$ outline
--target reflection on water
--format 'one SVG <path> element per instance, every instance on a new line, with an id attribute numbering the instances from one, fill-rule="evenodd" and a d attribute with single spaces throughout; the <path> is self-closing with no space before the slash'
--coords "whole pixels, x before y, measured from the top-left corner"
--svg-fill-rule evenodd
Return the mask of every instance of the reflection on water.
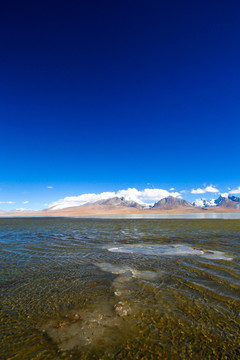
<path id="1" fill-rule="evenodd" d="M 0 314 L 1 326 L 0 359 L 7 359 L 152 359 L 240 359 L 239 341 L 240 331 L 240 262 L 240 220 L 146 219 L 80 219 L 74 218 L 30 219 L 0 219 Z"/>

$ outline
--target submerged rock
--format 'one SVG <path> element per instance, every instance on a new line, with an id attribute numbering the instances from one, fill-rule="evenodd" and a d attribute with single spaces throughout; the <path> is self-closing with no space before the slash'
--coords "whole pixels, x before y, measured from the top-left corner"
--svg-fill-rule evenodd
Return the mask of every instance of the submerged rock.
<path id="1" fill-rule="evenodd" d="M 121 302 L 118 302 L 118 303 L 114 305 L 114 308 L 118 316 L 119 315 L 121 317 L 127 316 L 131 313 L 131 309 L 129 305 L 125 303 Z"/>
<path id="2" fill-rule="evenodd" d="M 58 323 L 54 325 L 53 326 L 54 329 L 60 329 L 61 328 L 69 325 L 69 323 L 65 322 L 60 322 L 62 323 Z"/>
<path id="3" fill-rule="evenodd" d="M 82 317 L 77 313 L 70 313 L 64 316 L 72 322 L 81 321 L 82 321 Z"/>

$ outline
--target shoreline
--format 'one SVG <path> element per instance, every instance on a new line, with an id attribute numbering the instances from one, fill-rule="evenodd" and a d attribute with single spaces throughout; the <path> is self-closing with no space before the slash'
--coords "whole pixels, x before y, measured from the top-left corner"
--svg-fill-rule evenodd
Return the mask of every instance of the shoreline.
<path id="1" fill-rule="evenodd" d="M 33 214 L 34 213 L 18 214 L 14 213 L 5 215 L 1 214 L 0 219 L 29 218 L 37 219 L 58 218 L 91 219 L 150 219 L 148 220 L 155 219 L 199 219 L 197 220 L 206 219 L 217 219 L 240 220 L 240 211 L 232 211 L 204 212 L 178 212 L 166 212 L 158 213 L 160 212 L 150 213 L 120 213 L 82 214 Z"/>

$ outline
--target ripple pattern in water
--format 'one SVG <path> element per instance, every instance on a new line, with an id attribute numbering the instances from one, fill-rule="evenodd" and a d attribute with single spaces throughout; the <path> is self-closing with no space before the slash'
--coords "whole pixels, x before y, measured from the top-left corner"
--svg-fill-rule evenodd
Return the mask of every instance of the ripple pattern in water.
<path id="1" fill-rule="evenodd" d="M 0 273 L 0 358 L 17 360 L 28 359 L 225 359 L 240 359 L 240 317 L 240 220 L 216 220 L 110 219 L 48 219 L 0 219 L 0 254 L 1 258 Z"/>

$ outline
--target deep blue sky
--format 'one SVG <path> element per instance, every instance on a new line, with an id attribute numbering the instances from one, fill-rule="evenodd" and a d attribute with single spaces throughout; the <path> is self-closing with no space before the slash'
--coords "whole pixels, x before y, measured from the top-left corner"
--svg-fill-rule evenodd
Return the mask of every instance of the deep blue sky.
<path id="1" fill-rule="evenodd" d="M 224 191 L 228 185 L 233 188 L 240 185 L 240 168 L 239 164 L 240 144 L 240 46 L 240 3 L 236 1 L 53 1 L 23 1 L 2 2 L 0 16 L 0 116 L 1 120 L 0 143 L 0 201 L 14 200 L 18 206 L 21 201 L 29 200 L 33 207 L 42 207 L 43 202 L 51 202 L 61 197 L 89 192 L 111 191 L 134 186 L 138 188 L 154 187 L 167 189 L 173 186 L 179 189 L 202 187 L 203 183 L 216 185 Z M 46 189 L 50 184 L 55 189 Z"/>

